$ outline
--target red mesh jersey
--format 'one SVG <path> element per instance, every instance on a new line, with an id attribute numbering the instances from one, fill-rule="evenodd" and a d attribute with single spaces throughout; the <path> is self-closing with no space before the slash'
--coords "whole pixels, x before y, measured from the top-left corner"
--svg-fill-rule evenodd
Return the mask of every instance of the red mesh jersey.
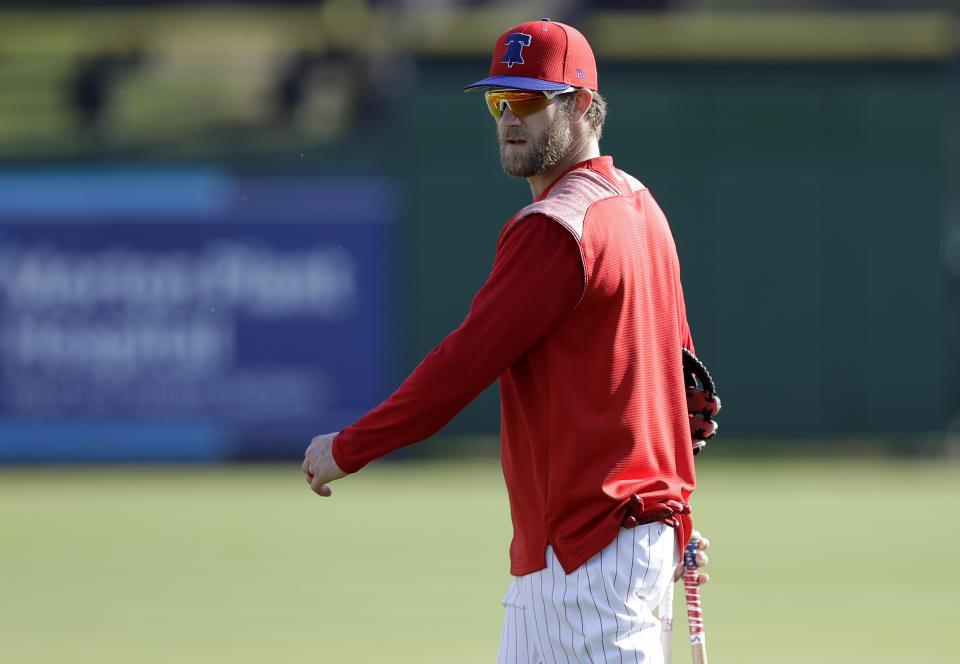
<path id="1" fill-rule="evenodd" d="M 693 348 L 686 317 L 675 245 L 665 217 L 648 190 L 635 179 L 616 169 L 608 156 L 580 163 L 555 182 L 537 201 L 520 211 L 504 230 L 501 238 L 532 214 L 542 214 L 558 222 L 579 241 L 585 277 L 583 296 L 576 308 L 533 349 L 501 375 L 502 417 L 502 461 L 510 498 L 515 533 L 511 548 L 512 574 L 519 575 L 543 569 L 545 545 L 549 542 L 568 574 L 615 538 L 631 494 L 638 493 L 653 500 L 668 498 L 689 502 L 695 479 L 679 348 Z M 681 545 L 689 538 L 689 519 L 678 537 Z"/>
<path id="2" fill-rule="evenodd" d="M 666 219 L 646 187 L 615 167 L 608 156 L 579 163 L 559 178 L 539 199 L 519 212 L 501 231 L 492 274 L 478 293 L 464 322 L 430 353 L 390 398 L 338 435 L 332 451 L 339 466 L 350 473 L 397 448 L 423 440 L 437 431 L 499 376 L 502 405 L 501 451 L 514 528 L 510 571 L 518 576 L 544 568 L 546 544 L 550 543 L 565 570 L 572 571 L 616 538 L 630 494 L 638 493 L 651 500 L 669 498 L 687 502 L 696 483 L 681 366 L 681 345 L 693 349 L 686 317 L 675 247 Z M 686 517 L 677 544 L 683 547 L 689 536 L 691 521 Z"/>

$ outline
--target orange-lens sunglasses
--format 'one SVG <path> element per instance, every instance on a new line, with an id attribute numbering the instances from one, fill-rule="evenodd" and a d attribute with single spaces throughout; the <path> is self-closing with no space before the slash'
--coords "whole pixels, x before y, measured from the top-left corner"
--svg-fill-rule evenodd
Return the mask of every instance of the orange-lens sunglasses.
<path id="1" fill-rule="evenodd" d="M 572 87 L 564 90 L 554 91 L 528 91 L 512 89 L 489 90 L 484 93 L 488 108 L 493 117 L 499 120 L 502 116 L 504 105 L 508 106 L 516 117 L 522 118 L 542 110 L 548 106 L 556 96 L 573 91 Z"/>

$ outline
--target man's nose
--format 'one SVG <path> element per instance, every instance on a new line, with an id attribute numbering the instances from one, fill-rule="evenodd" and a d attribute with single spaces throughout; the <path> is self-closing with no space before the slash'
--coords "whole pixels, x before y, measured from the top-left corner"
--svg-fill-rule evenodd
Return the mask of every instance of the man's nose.
<path id="1" fill-rule="evenodd" d="M 516 116 L 510 108 L 508 104 L 504 104 L 501 114 L 500 123 L 503 126 L 519 126 L 521 122 L 518 116 Z"/>

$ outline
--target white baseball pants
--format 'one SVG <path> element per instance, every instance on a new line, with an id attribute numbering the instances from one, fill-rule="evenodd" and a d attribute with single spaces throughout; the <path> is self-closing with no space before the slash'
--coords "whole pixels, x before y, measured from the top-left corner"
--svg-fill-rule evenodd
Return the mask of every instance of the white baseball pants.
<path id="1" fill-rule="evenodd" d="M 588 664 L 624 663 L 663 664 L 663 656 L 660 638 L 660 620 L 652 614 L 672 580 L 677 558 L 674 529 L 658 522 L 621 530 L 614 541 L 570 574 L 566 575 L 550 546 L 546 553 L 547 568 L 524 576 L 513 577 L 503 602 L 505 613 L 498 664 Z"/>

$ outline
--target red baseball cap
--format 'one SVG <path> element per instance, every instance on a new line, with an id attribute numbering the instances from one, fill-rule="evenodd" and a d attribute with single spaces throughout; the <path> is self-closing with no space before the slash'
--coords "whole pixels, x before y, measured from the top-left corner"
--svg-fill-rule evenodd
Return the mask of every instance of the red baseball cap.
<path id="1" fill-rule="evenodd" d="M 510 29 L 501 35 L 494 46 L 492 62 L 488 77 L 463 88 L 467 90 L 483 87 L 499 87 L 543 91 L 563 90 L 570 86 L 587 88 L 594 91 L 598 89 L 596 64 L 593 52 L 585 37 L 573 27 L 545 18 L 538 21 L 527 22 Z"/>

